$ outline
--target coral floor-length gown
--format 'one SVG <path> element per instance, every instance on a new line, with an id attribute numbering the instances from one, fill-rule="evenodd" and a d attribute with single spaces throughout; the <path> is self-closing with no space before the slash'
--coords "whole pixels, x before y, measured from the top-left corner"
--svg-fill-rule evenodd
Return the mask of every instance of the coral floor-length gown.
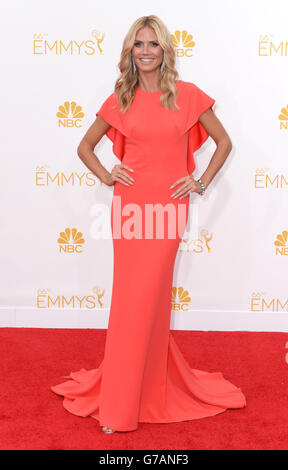
<path id="1" fill-rule="evenodd" d="M 176 81 L 178 111 L 169 110 L 160 104 L 161 91 L 149 92 L 137 88 L 132 104 L 124 114 L 120 113 L 119 103 L 114 93 L 109 96 L 96 114 L 101 116 L 111 125 L 106 134 L 113 143 L 113 151 L 120 160 L 135 171 L 124 170 L 136 180 L 132 185 L 127 186 L 115 181 L 111 212 L 111 221 L 114 255 L 113 285 L 109 321 L 107 330 L 104 357 L 98 368 L 88 370 L 84 368 L 69 375 L 71 379 L 50 388 L 57 394 L 64 396 L 63 405 L 65 409 L 76 415 L 84 417 L 90 416 L 98 420 L 101 426 L 106 426 L 119 431 L 131 431 L 137 429 L 139 422 L 154 423 L 166 423 L 197 419 L 215 415 L 229 408 L 242 408 L 246 406 L 245 397 L 240 389 L 224 378 L 221 372 L 208 372 L 191 368 L 175 342 L 170 327 L 172 282 L 175 259 L 188 217 L 189 196 L 174 199 L 170 196 L 179 186 L 170 189 L 172 183 L 193 171 L 195 167 L 193 153 L 208 139 L 208 134 L 199 121 L 199 116 L 216 101 L 191 82 Z M 158 204 L 164 207 L 169 204 L 178 216 L 179 229 L 173 238 L 168 238 L 168 217 L 166 213 L 163 238 L 156 238 L 155 227 L 152 238 L 145 237 L 145 204 Z M 143 226 L 139 237 L 129 238 L 126 222 L 131 216 L 127 204 L 137 205 L 136 227 Z M 127 207 L 125 215 L 113 217 L 113 207 L 117 208 L 120 200 L 122 209 Z M 126 230 L 126 235 L 117 238 L 114 233 L 116 226 Z M 185 212 L 184 223 L 177 211 L 181 205 Z M 156 226 L 156 217 L 154 213 L 154 226 Z"/>

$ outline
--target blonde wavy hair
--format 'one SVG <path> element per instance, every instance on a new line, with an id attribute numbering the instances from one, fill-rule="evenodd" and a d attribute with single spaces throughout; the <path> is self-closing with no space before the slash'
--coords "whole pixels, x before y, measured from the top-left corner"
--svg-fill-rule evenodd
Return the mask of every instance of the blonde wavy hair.
<path id="1" fill-rule="evenodd" d="M 132 25 L 125 36 L 123 43 L 120 60 L 118 64 L 120 71 L 120 75 L 115 84 L 114 92 L 118 100 L 120 106 L 120 110 L 123 114 L 129 108 L 134 98 L 139 81 L 139 77 L 137 67 L 135 73 L 133 73 L 132 64 L 132 50 L 138 30 L 144 27 L 150 27 L 154 30 L 160 45 L 164 52 L 163 57 L 160 86 L 162 93 L 160 97 L 160 103 L 168 109 L 179 110 L 176 100 L 177 100 L 178 92 L 175 82 L 179 75 L 175 67 L 176 56 L 173 45 L 173 41 L 169 31 L 160 18 L 155 15 L 139 17 Z"/>

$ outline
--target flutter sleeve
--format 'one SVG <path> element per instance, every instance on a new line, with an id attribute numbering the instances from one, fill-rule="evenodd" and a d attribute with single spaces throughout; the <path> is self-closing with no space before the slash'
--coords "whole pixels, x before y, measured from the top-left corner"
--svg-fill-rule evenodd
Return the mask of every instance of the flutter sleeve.
<path id="1" fill-rule="evenodd" d="M 113 153 L 122 161 L 123 156 L 125 152 L 125 137 L 128 135 L 126 131 L 120 111 L 120 107 L 117 98 L 113 92 L 104 102 L 100 108 L 96 113 L 96 116 L 100 115 L 111 127 L 106 131 L 106 135 L 113 143 Z"/>
<path id="2" fill-rule="evenodd" d="M 189 83 L 188 104 L 187 117 L 185 129 L 185 132 L 188 132 L 188 140 L 187 163 L 187 169 L 190 174 L 195 170 L 194 152 L 200 148 L 204 142 L 208 139 L 209 135 L 204 126 L 200 123 L 199 118 L 203 112 L 210 108 L 214 105 L 215 99 L 211 97 L 193 83 Z"/>

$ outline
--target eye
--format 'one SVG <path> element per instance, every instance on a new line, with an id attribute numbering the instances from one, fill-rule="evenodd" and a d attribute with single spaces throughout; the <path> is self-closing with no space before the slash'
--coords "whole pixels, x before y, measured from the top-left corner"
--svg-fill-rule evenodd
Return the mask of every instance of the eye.
<path id="1" fill-rule="evenodd" d="M 135 41 L 134 46 L 138 47 L 138 46 L 142 44 L 140 42 L 136 42 Z M 159 44 L 156 42 L 152 42 L 153 48 L 155 46 L 156 48 Z"/>

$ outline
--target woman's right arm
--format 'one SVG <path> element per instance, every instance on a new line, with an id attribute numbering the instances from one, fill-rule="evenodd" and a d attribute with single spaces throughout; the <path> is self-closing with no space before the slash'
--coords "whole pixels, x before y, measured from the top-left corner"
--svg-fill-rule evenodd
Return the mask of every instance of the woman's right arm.
<path id="1" fill-rule="evenodd" d="M 110 186 L 114 184 L 117 181 L 125 185 L 129 185 L 133 184 L 134 180 L 123 168 L 133 171 L 131 168 L 123 164 L 115 164 L 110 174 L 106 169 L 95 154 L 94 149 L 97 144 L 110 127 L 110 126 L 99 114 L 82 139 L 77 149 L 77 154 L 90 171 L 94 173 L 101 181 Z"/>
<path id="2" fill-rule="evenodd" d="M 98 115 L 95 120 L 93 124 L 91 125 L 82 139 L 77 149 L 77 153 L 80 158 L 87 167 L 92 172 L 101 180 L 106 184 L 111 186 L 114 182 L 111 175 L 101 163 L 97 156 L 94 154 L 94 149 L 97 144 L 110 127 L 110 126 L 102 117 Z"/>

